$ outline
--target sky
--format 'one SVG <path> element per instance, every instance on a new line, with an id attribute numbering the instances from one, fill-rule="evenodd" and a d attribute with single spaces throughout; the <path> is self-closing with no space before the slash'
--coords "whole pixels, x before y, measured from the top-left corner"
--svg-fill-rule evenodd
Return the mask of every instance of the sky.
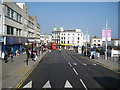
<path id="1" fill-rule="evenodd" d="M 90 36 L 97 36 L 101 38 L 102 32 L 102 30 L 105 26 L 106 20 L 106 18 L 108 22 L 108 26 L 112 31 L 112 38 L 118 38 L 118 2 L 26 2 L 26 4 L 28 7 L 28 12 L 30 15 L 34 15 L 37 16 L 38 20 L 39 25 L 40 23 L 41 32 L 45 33 L 50 34 L 54 27 L 59 28 L 62 26 L 65 30 L 72 29 L 81 29 L 85 34 L 86 30 Z"/>

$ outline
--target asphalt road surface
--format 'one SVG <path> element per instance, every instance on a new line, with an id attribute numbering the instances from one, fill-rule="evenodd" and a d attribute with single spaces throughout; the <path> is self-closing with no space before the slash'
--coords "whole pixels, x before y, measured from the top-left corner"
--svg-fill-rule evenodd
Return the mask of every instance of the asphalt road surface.
<path id="1" fill-rule="evenodd" d="M 84 90 L 88 90 L 94 88 L 96 89 L 100 88 L 105 89 L 118 90 L 119 87 L 120 89 L 120 82 L 118 74 L 110 70 L 92 62 L 84 58 L 78 54 L 72 51 L 64 50 L 63 49 L 60 53 L 58 50 L 52 50 L 52 52 L 48 52 L 32 72 L 22 84 L 20 87 L 21 88 L 58 88 L 80 88 Z"/>

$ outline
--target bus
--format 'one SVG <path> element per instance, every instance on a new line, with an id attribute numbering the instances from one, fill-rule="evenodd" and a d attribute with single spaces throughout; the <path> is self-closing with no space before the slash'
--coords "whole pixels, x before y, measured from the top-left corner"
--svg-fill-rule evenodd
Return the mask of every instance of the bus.
<path id="1" fill-rule="evenodd" d="M 51 49 L 57 49 L 57 43 L 53 42 L 52 42 L 48 44 L 48 48 Z"/>

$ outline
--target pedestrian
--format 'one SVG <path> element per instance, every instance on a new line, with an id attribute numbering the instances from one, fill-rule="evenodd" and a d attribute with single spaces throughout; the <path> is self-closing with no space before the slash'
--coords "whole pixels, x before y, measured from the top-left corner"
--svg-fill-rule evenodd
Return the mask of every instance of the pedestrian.
<path id="1" fill-rule="evenodd" d="M 8 53 L 6 51 L 4 57 L 5 63 L 9 62 L 8 61 Z"/>
<path id="2" fill-rule="evenodd" d="M 27 61 L 30 57 L 31 52 L 30 49 L 27 49 L 26 51 L 27 57 Z"/>
<path id="3" fill-rule="evenodd" d="M 16 50 L 16 56 L 19 56 L 19 53 L 18 52 L 20 51 Z"/>
<path id="4" fill-rule="evenodd" d="M 34 51 L 31 53 L 31 57 L 34 62 L 35 60 L 35 52 Z"/>
<path id="5" fill-rule="evenodd" d="M 11 51 L 9 54 L 8 60 L 9 62 L 13 62 L 13 53 Z"/>
<path id="6" fill-rule="evenodd" d="M 98 52 L 95 54 L 97 55 L 97 59 L 101 58 L 100 57 L 100 53 Z"/>

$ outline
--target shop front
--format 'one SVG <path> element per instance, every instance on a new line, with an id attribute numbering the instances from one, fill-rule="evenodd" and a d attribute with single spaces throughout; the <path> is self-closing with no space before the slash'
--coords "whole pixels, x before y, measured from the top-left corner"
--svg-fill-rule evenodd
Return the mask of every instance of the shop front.
<path id="1" fill-rule="evenodd" d="M 5 51 L 9 53 L 11 52 L 15 55 L 17 54 L 15 53 L 17 49 L 19 52 L 20 55 L 23 51 L 24 44 L 22 44 L 27 42 L 27 39 L 26 38 L 14 37 L 6 37 L 6 45 L 3 46 L 3 51 Z"/>
<path id="2" fill-rule="evenodd" d="M 3 41 L 3 37 L 0 37 L 0 58 L 2 58 L 2 44 L 4 40 Z"/>

